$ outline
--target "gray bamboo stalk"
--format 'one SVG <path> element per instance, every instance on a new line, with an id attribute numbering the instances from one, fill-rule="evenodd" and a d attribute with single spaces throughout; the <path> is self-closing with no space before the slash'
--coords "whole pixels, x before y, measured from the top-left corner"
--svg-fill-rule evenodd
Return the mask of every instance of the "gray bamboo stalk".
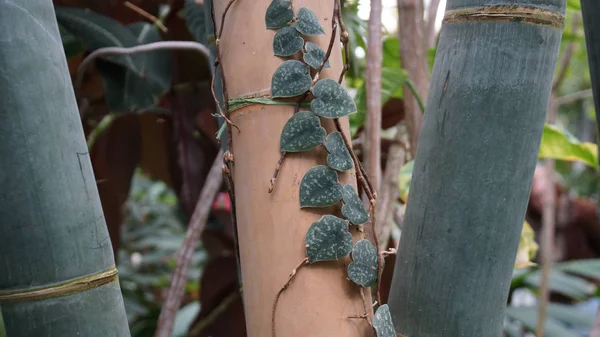
<path id="1" fill-rule="evenodd" d="M 598 20 L 598 13 L 600 13 L 600 2 L 596 0 L 581 0 L 581 7 L 586 43 L 589 67 L 593 93 L 597 121 L 600 121 L 600 20 Z M 598 122 L 598 131 L 600 135 L 600 122 Z"/>
<path id="2" fill-rule="evenodd" d="M 0 103 L 0 184 L 2 191 L 0 198 L 0 257 L 0 302 L 8 336 L 14 337 L 37 336 L 111 336 L 126 337 L 130 335 L 111 245 L 87 148 L 52 3 L 50 0 L 34 0 L 22 1 L 0 0 Z"/>
<path id="3" fill-rule="evenodd" d="M 439 40 L 424 120 L 415 162 L 408 203 L 389 301 L 397 332 L 407 336 L 432 337 L 448 336 L 477 337 L 502 337 L 502 325 L 514 264 L 538 153 L 564 21 L 565 0 L 491 2 L 484 0 L 449 0 Z"/>
<path id="4" fill-rule="evenodd" d="M 376 191 L 378 190 L 381 183 L 381 170 L 380 166 L 381 159 L 380 138 L 382 101 L 381 100 L 381 83 L 382 61 L 382 5 L 381 0 L 370 0 L 370 14 L 368 26 L 366 85 L 366 106 L 365 135 L 364 148 L 367 174 Z"/>

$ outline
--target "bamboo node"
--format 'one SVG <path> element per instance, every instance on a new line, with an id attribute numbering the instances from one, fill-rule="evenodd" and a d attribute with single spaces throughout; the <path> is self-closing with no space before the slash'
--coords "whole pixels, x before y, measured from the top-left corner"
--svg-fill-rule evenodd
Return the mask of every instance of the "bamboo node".
<path id="1" fill-rule="evenodd" d="M 117 276 L 118 272 L 115 265 L 108 270 L 98 273 L 77 278 L 68 281 L 46 286 L 18 290 L 0 291 L 0 304 L 4 303 L 21 302 L 44 300 L 50 298 L 61 297 L 83 292 L 112 282 L 117 281 Z"/>
<path id="2" fill-rule="evenodd" d="M 564 25 L 564 17 L 561 13 L 534 6 L 514 6 L 498 5 L 493 6 L 466 8 L 451 10 L 447 11 L 443 20 L 443 24 L 451 23 L 491 21 L 510 22 L 519 22 L 549 26 L 562 29 Z"/>

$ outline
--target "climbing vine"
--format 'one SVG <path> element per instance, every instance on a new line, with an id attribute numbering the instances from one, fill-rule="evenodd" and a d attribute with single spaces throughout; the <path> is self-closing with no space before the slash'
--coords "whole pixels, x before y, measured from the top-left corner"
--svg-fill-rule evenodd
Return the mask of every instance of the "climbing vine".
<path id="1" fill-rule="evenodd" d="M 306 257 L 292 272 L 288 280 L 275 297 L 272 315 L 272 336 L 276 336 L 275 315 L 278 301 L 282 293 L 291 283 L 299 268 L 315 263 L 337 260 L 351 254 L 351 262 L 347 267 L 348 278 L 359 286 L 364 298 L 363 289 L 378 284 L 383 266 L 382 258 L 390 252 L 379 253 L 376 236 L 375 245 L 363 238 L 354 245 L 349 228 L 355 225 L 364 236 L 363 225 L 370 221 L 376 234 L 374 212 L 376 195 L 351 147 L 349 140 L 344 136 L 338 119 L 357 112 L 356 104 L 341 84 L 344 73 L 349 67 L 346 63 L 338 81 L 328 78 L 320 78 L 321 69 L 330 67 L 329 59 L 339 26 L 341 28 L 340 37 L 346 53 L 348 36 L 341 19 L 339 0 L 335 0 L 330 43 L 326 51 L 316 44 L 305 40 L 306 36 L 327 35 L 316 15 L 307 7 L 299 8 L 295 14 L 290 0 L 273 0 L 267 9 L 265 17 L 266 28 L 276 30 L 273 41 L 273 53 L 277 56 L 287 58 L 302 53 L 302 61 L 292 59 L 284 60 L 272 75 L 271 98 L 288 98 L 299 97 L 294 114 L 284 126 L 280 138 L 281 158 L 276 166 L 274 175 L 270 182 L 269 192 L 273 191 L 279 171 L 287 153 L 308 151 L 323 145 L 327 151 L 326 165 L 318 165 L 310 169 L 301 180 L 299 191 L 299 208 L 319 208 L 332 206 L 341 202 L 341 212 L 344 218 L 328 214 L 324 215 L 310 226 L 305 237 Z M 360 317 L 366 319 L 376 331 L 378 337 L 396 336 L 388 306 L 382 305 L 377 285 L 377 304 L 380 305 L 371 321 L 365 304 L 365 313 Z M 341 185 L 337 176 L 353 168 L 356 172 L 359 182 L 369 199 L 370 213 L 366 210 L 356 189 L 351 185 Z M 337 130 L 328 134 L 321 124 L 321 118 L 334 120 Z M 308 110 L 301 110 L 307 98 L 312 98 Z"/>

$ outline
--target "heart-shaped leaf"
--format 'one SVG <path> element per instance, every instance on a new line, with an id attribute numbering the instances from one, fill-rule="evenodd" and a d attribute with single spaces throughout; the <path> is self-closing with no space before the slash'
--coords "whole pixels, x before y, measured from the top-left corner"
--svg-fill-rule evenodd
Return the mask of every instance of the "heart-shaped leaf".
<path id="1" fill-rule="evenodd" d="M 378 308 L 374 315 L 373 323 L 373 327 L 376 329 L 377 337 L 396 337 L 395 329 L 393 323 L 389 308 L 386 303 Z"/>
<path id="2" fill-rule="evenodd" d="M 343 136 L 340 132 L 336 131 L 329 134 L 325 142 L 325 147 L 329 153 L 327 157 L 327 162 L 330 167 L 339 171 L 343 172 L 348 170 L 353 167 L 353 163 L 352 158 L 343 140 Z"/>
<path id="3" fill-rule="evenodd" d="M 353 224 L 358 225 L 366 223 L 369 219 L 367 212 L 365 209 L 363 204 L 353 186 L 349 185 L 344 185 L 342 191 L 342 195 L 344 204 L 341 210 L 343 216 L 347 219 Z"/>
<path id="4" fill-rule="evenodd" d="M 291 152 L 297 152 L 306 151 L 314 148 L 323 143 L 326 133 L 325 129 L 321 125 L 319 117 L 308 111 L 302 111 L 293 115 L 284 126 L 280 139 L 280 151 Z"/>
<path id="5" fill-rule="evenodd" d="M 275 72 L 273 76 L 271 85 L 272 97 L 292 97 L 300 95 L 309 90 L 312 83 L 312 79 L 308 72 L 308 67 L 302 62 L 295 60 L 289 60 L 282 63 Z"/>
<path id="6" fill-rule="evenodd" d="M 309 9 L 305 7 L 299 9 L 297 14 L 298 20 L 294 25 L 299 32 L 305 35 L 311 35 L 315 36 L 320 35 L 325 35 L 325 32 L 319 20 L 315 14 Z"/>
<path id="7" fill-rule="evenodd" d="M 352 263 L 348 265 L 347 269 L 350 280 L 363 287 L 368 287 L 372 285 L 377 281 L 378 273 L 378 261 L 377 250 L 374 245 L 367 240 L 364 239 L 357 242 L 352 251 Z"/>
<path id="8" fill-rule="evenodd" d="M 292 6 L 290 0 L 273 0 L 267 9 L 265 17 L 265 21 L 267 29 L 275 29 L 280 28 L 288 24 L 292 20 L 294 16 Z"/>
<path id="9" fill-rule="evenodd" d="M 311 42 L 306 42 L 305 47 L 306 51 L 303 58 L 305 63 L 306 63 L 313 68 L 316 69 L 320 68 L 321 63 L 325 57 L 326 52 L 322 49 L 316 44 Z M 327 60 L 324 65 L 324 68 L 330 68 L 329 60 Z"/>
<path id="10" fill-rule="evenodd" d="M 339 184 L 337 172 L 326 166 L 320 165 L 312 168 L 306 173 L 301 182 L 300 187 L 300 207 L 325 207 L 333 205 L 342 199 L 342 186 Z"/>
<path id="11" fill-rule="evenodd" d="M 321 219 L 311 225 L 305 237 L 306 247 L 306 251 L 310 264 L 315 262 L 336 260 L 349 254 L 352 249 L 352 236 L 348 231 L 348 222 L 333 215 L 324 215 Z"/>
<path id="12" fill-rule="evenodd" d="M 286 26 L 278 30 L 275 34 L 273 42 L 274 56 L 290 56 L 295 54 L 301 50 L 304 44 L 304 40 L 303 39 L 295 28 L 290 26 Z"/>
<path id="13" fill-rule="evenodd" d="M 343 87 L 335 80 L 326 78 L 318 81 L 313 88 L 313 94 L 315 98 L 311 103 L 311 108 L 316 115 L 327 118 L 337 118 L 349 115 L 357 111 L 355 103 Z"/>

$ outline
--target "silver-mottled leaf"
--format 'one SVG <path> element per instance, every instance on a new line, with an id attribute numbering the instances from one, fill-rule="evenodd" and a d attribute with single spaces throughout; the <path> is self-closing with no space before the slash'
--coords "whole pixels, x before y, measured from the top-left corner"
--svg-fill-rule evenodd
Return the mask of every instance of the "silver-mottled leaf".
<path id="1" fill-rule="evenodd" d="M 300 185 L 300 207 L 325 207 L 333 205 L 342 199 L 342 187 L 338 181 L 338 176 L 336 171 L 324 165 L 319 165 L 310 169 L 303 178 Z"/>
<path id="2" fill-rule="evenodd" d="M 306 151 L 314 148 L 323 143 L 326 133 L 325 129 L 321 126 L 320 119 L 313 113 L 309 111 L 302 111 L 293 115 L 284 126 L 280 139 L 280 151 L 291 152 L 297 152 Z"/>
<path id="3" fill-rule="evenodd" d="M 373 327 L 376 329 L 377 337 L 396 337 L 395 329 L 393 323 L 389 308 L 386 303 L 378 308 L 374 315 L 373 323 Z"/>
<path id="4" fill-rule="evenodd" d="M 352 251 L 352 263 L 348 265 L 347 269 L 350 280 L 363 287 L 368 287 L 372 285 L 377 281 L 378 273 L 378 261 L 377 250 L 374 245 L 367 240 L 364 239 L 357 242 Z"/>
<path id="5" fill-rule="evenodd" d="M 314 36 L 326 34 L 319 20 L 315 14 L 309 8 L 303 7 L 298 10 L 297 16 L 298 20 L 294 25 L 299 32 L 305 35 L 310 35 Z"/>
<path id="6" fill-rule="evenodd" d="M 311 42 L 306 42 L 305 48 L 306 50 L 303 57 L 305 63 L 306 63 L 313 68 L 316 69 L 320 68 L 321 63 L 325 57 L 326 52 L 322 49 L 316 44 Z M 329 60 L 327 60 L 324 65 L 324 68 L 329 68 L 330 66 Z"/>
<path id="7" fill-rule="evenodd" d="M 343 216 L 347 219 L 353 224 L 358 225 L 366 223 L 369 219 L 367 212 L 365 209 L 363 204 L 353 186 L 349 185 L 344 185 L 342 191 L 342 195 L 344 204 L 341 210 Z"/>
<path id="8" fill-rule="evenodd" d="M 288 24 L 293 19 L 294 15 L 293 10 L 291 5 L 291 1 L 287 0 L 273 0 L 267 9 L 265 17 L 265 21 L 267 29 L 275 29 L 280 28 Z"/>
<path id="9" fill-rule="evenodd" d="M 274 56 L 290 56 L 295 54 L 301 50 L 304 44 L 304 40 L 303 39 L 295 28 L 290 26 L 286 26 L 278 30 L 275 34 L 273 42 Z"/>
<path id="10" fill-rule="evenodd" d="M 328 165 L 332 168 L 342 172 L 347 171 L 353 167 L 353 163 L 352 158 L 343 140 L 343 136 L 340 132 L 336 131 L 329 134 L 325 142 L 325 146 L 328 152 L 327 161 Z"/>
<path id="11" fill-rule="evenodd" d="M 315 262 L 336 260 L 345 256 L 351 252 L 353 243 L 352 236 L 348 230 L 348 222 L 333 215 L 324 215 L 321 219 L 311 225 L 305 237 L 306 247 L 306 251 L 310 264 Z"/>
<path id="12" fill-rule="evenodd" d="M 330 118 L 336 118 L 346 116 L 357 111 L 355 103 L 345 89 L 335 80 L 326 78 L 318 81 L 313 88 L 313 94 L 315 98 L 311 103 L 311 107 L 314 113 L 321 117 Z"/>
<path id="13" fill-rule="evenodd" d="M 282 63 L 275 72 L 272 78 L 271 87 L 272 97 L 292 97 L 300 95 L 309 90 L 312 83 L 312 79 L 309 74 L 308 67 L 302 62 L 295 60 L 289 60 Z"/>

